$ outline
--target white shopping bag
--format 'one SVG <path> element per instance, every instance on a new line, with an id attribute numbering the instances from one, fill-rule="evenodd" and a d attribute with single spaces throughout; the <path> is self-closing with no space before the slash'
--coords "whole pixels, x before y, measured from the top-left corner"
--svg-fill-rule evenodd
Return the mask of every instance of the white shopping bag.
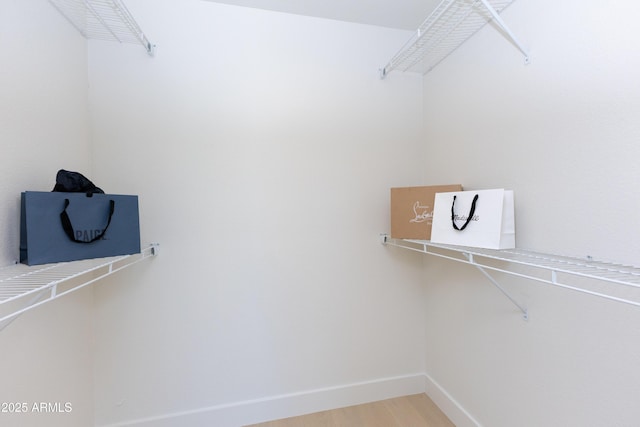
<path id="1" fill-rule="evenodd" d="M 440 193 L 435 194 L 431 242 L 464 246 L 497 249 L 515 248 L 514 196 L 512 190 L 496 189 Z"/>

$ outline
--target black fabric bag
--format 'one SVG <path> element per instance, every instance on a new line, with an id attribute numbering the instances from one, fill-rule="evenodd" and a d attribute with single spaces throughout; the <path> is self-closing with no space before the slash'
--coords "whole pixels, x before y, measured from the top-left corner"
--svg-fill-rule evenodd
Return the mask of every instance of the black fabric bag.
<path id="1" fill-rule="evenodd" d="M 57 172 L 56 179 L 56 183 L 52 191 L 57 192 L 70 192 L 99 193 L 104 194 L 103 190 L 93 184 L 90 180 L 80 173 L 61 169 Z"/>
<path id="2" fill-rule="evenodd" d="M 20 262 L 31 265 L 140 253 L 140 236 L 138 202 L 138 197 L 130 195 L 114 195 L 89 192 L 27 192 L 21 194 Z"/>

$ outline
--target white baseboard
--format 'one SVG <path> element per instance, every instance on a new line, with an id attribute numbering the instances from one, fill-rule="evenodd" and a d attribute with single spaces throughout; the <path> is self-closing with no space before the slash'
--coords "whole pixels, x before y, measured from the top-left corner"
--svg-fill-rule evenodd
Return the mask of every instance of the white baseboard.
<path id="1" fill-rule="evenodd" d="M 294 416 L 365 403 L 425 392 L 425 373 L 381 379 L 276 396 L 218 405 L 186 411 L 107 425 L 102 427 L 212 427 L 236 427 Z"/>
<path id="2" fill-rule="evenodd" d="M 438 407 L 443 411 L 456 427 L 482 427 L 482 425 L 457 402 L 443 387 L 427 374 L 424 374 L 425 380 L 425 392 Z"/>

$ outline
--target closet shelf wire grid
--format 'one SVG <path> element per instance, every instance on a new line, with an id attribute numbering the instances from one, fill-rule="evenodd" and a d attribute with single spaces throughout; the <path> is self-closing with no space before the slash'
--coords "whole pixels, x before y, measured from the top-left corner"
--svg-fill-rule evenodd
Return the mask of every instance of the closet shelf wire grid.
<path id="1" fill-rule="evenodd" d="M 640 267 L 592 259 L 588 257 L 583 258 L 543 253 L 520 249 L 495 250 L 448 245 L 433 243 L 427 240 L 397 239 L 382 234 L 382 243 L 472 265 L 480 268 L 549 284 L 566 289 L 640 307 Z"/>
<path id="2" fill-rule="evenodd" d="M 19 315 L 38 306 L 84 287 L 125 268 L 157 254 L 158 245 L 152 244 L 142 249 L 140 253 L 135 254 L 32 266 L 17 264 L 5 267 L 0 269 L 0 331 Z"/>
<path id="3" fill-rule="evenodd" d="M 528 55 L 514 36 L 497 14 L 513 2 L 513 0 L 443 0 L 422 24 L 411 38 L 380 72 L 382 78 L 393 70 L 410 71 L 427 73 L 489 22 L 494 21 L 497 25 L 525 55 L 525 62 L 528 62 Z"/>
<path id="4" fill-rule="evenodd" d="M 85 38 L 120 42 L 121 43 L 140 43 L 151 56 L 154 52 L 154 48 L 128 10 L 122 0 L 48 0 Z"/>

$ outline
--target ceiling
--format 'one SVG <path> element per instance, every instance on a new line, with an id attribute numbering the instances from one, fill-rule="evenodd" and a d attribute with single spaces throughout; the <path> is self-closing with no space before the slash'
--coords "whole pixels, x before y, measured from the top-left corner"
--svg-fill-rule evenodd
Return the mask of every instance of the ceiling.
<path id="1" fill-rule="evenodd" d="M 441 0 L 207 0 L 221 3 L 309 16 L 358 23 L 407 30 L 416 30 Z"/>

